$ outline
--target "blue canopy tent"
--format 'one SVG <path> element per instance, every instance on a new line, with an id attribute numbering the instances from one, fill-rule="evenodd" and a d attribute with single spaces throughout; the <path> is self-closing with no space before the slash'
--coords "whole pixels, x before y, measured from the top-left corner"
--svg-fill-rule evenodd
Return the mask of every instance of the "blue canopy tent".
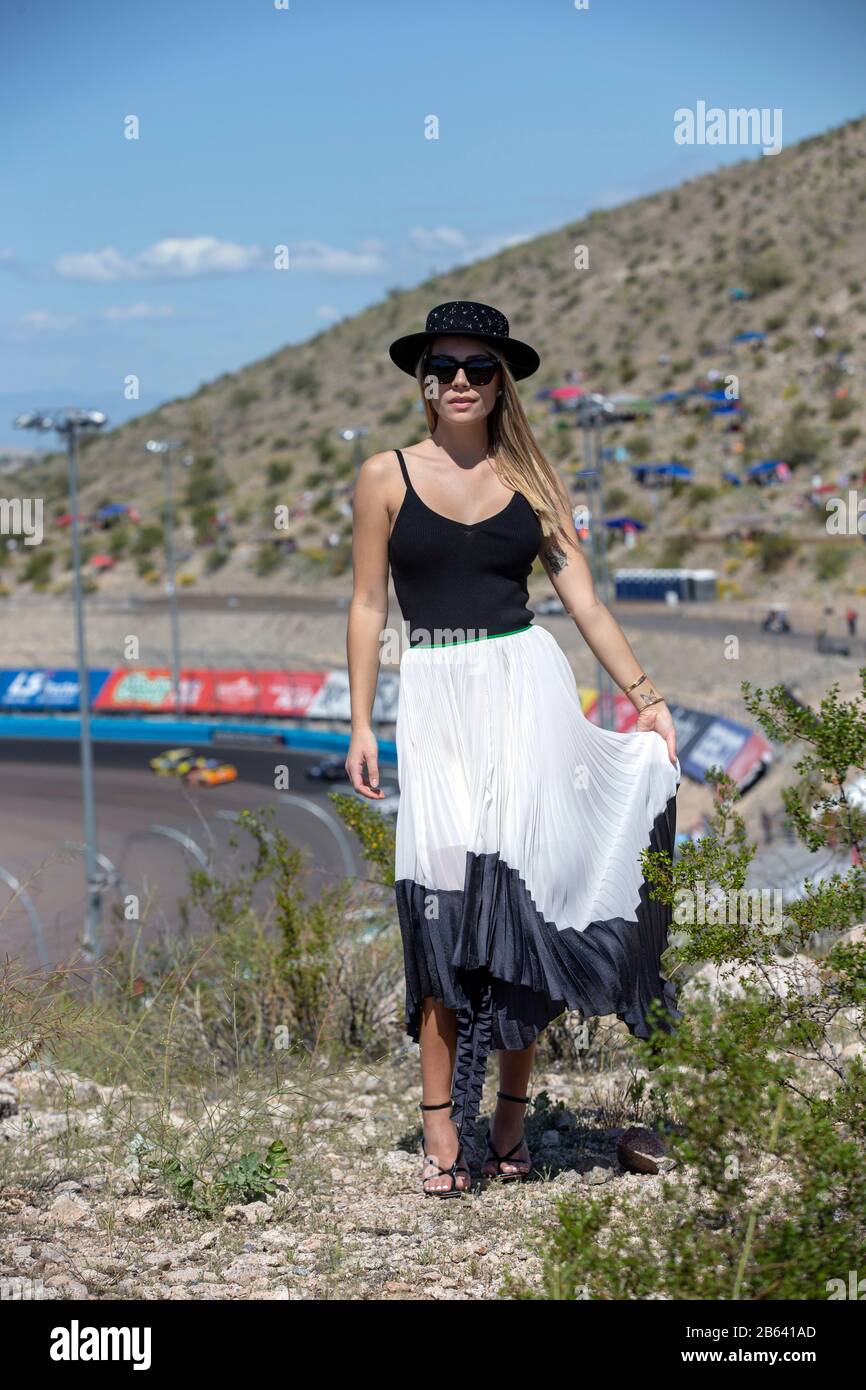
<path id="1" fill-rule="evenodd" d="M 113 504 L 107 504 L 97 510 L 96 516 L 98 520 L 102 520 L 114 515 L 125 514 L 129 511 L 129 504 L 115 503 Z"/>
<path id="2" fill-rule="evenodd" d="M 683 398 L 687 393 L 683 391 L 669 391 L 658 394 L 653 398 L 656 403 L 664 404 L 676 402 Z"/>
<path id="3" fill-rule="evenodd" d="M 723 471 L 722 476 L 723 480 L 728 482 L 735 486 L 741 486 L 743 480 L 735 473 L 731 471 Z"/>
<path id="4" fill-rule="evenodd" d="M 779 460 L 763 460 L 747 468 L 747 477 L 754 478 L 764 476 L 774 472 L 778 464 Z"/>
<path id="5" fill-rule="evenodd" d="M 690 478 L 694 475 L 692 469 L 675 461 L 661 463 L 633 465 L 631 470 L 637 481 L 642 484 L 647 478 L 665 479 L 670 478 Z"/>
<path id="6" fill-rule="evenodd" d="M 705 399 L 718 402 L 726 402 L 732 398 L 728 396 L 725 388 L 705 389 L 701 393 Z"/>
<path id="7" fill-rule="evenodd" d="M 731 343 L 761 341 L 765 340 L 767 336 L 766 332 L 756 331 L 748 331 L 732 336 Z"/>
<path id="8" fill-rule="evenodd" d="M 634 518 L 626 516 L 622 517 L 607 518 L 604 523 L 608 528 L 617 529 L 622 529 L 630 527 L 636 530 L 642 530 L 646 529 L 646 524 Z"/>

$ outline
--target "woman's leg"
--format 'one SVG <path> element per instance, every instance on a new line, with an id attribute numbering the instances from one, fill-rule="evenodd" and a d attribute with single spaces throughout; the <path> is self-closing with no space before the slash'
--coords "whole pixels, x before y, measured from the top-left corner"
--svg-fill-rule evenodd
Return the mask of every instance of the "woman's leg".
<path id="1" fill-rule="evenodd" d="M 533 1042 L 523 1050 L 499 1050 L 499 1090 L 509 1095 L 521 1097 L 526 1096 L 537 1043 Z M 498 1098 L 490 1126 L 490 1138 L 497 1152 L 504 1154 L 516 1144 L 522 1135 L 526 1105 Z M 493 1158 L 486 1160 L 481 1171 L 486 1176 L 494 1176 L 499 1172 L 527 1172 L 530 1166 L 528 1147 L 524 1144 L 499 1166 Z"/>
<path id="2" fill-rule="evenodd" d="M 421 1054 L 422 1098 L 425 1103 L 438 1104 L 450 1098 L 452 1089 L 457 1039 L 457 1014 L 438 1000 L 428 996 L 422 1000 L 422 1016 L 419 1035 Z M 458 1150 L 457 1130 L 448 1107 L 438 1110 L 421 1112 L 427 1153 L 441 1167 L 448 1167 L 456 1158 Z M 426 1164 L 425 1173 L 430 1168 L 432 1176 L 424 1180 L 425 1189 L 432 1191 L 449 1189 L 452 1185 L 451 1174 L 437 1174 L 433 1168 Z M 470 1172 L 461 1165 L 457 1171 L 456 1187 L 463 1190 L 470 1185 Z"/>

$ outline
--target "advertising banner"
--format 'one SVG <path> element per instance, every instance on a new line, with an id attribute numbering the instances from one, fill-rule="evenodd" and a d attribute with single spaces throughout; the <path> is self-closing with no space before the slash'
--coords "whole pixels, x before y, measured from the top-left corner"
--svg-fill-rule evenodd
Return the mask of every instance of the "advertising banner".
<path id="1" fill-rule="evenodd" d="M 79 708 L 79 683 L 77 671 L 70 669 L 29 669 L 0 670 L 0 709 L 73 711 Z M 89 675 L 89 691 L 91 707 L 110 674 L 108 670 L 90 670 Z"/>

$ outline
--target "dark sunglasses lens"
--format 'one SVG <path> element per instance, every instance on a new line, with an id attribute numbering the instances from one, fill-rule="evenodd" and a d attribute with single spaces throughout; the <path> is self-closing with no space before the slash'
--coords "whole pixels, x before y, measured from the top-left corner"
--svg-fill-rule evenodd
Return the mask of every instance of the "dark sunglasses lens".
<path id="1" fill-rule="evenodd" d="M 448 384 L 453 381 L 459 365 L 455 359 L 443 356 L 431 356 L 428 360 L 427 372 L 443 384 Z"/>
<path id="2" fill-rule="evenodd" d="M 468 360 L 463 366 L 468 380 L 472 385 L 479 385 L 488 384 L 493 379 L 499 364 L 496 358 L 483 357 Z"/>
<path id="3" fill-rule="evenodd" d="M 443 384 L 449 384 L 454 380 L 459 366 L 463 366 L 467 380 L 473 385 L 487 385 L 493 378 L 499 365 L 498 359 L 485 356 L 477 356 L 460 363 L 452 357 L 433 355 L 428 362 L 428 372 Z"/>

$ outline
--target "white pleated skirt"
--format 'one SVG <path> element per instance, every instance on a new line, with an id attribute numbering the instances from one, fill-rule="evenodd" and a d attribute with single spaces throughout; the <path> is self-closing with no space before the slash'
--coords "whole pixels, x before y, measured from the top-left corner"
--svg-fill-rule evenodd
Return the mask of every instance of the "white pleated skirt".
<path id="1" fill-rule="evenodd" d="M 401 660 L 396 736 L 400 798 L 396 830 L 395 891 L 406 965 L 406 1032 L 418 1041 L 423 998 L 434 997 L 458 1013 L 458 1052 L 454 1084 L 455 1118 L 462 1129 L 476 1117 L 489 1048 L 523 1048 L 563 1011 L 577 1009 L 583 1018 L 616 1013 L 637 1036 L 649 1037 L 653 1025 L 669 1029 L 678 1019 L 674 986 L 660 974 L 671 911 L 649 896 L 640 860 L 644 848 L 673 850 L 679 763 L 671 764 L 664 739 L 654 732 L 616 733 L 593 725 L 584 715 L 571 666 L 552 633 L 534 624 L 513 633 L 443 646 L 406 648 Z"/>

